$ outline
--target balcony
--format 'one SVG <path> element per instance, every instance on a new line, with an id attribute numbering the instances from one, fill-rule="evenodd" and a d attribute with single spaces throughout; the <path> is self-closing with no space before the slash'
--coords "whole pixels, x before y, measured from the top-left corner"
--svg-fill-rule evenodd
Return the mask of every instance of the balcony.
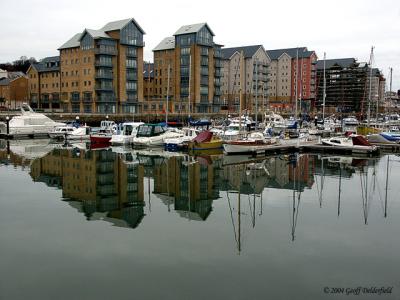
<path id="1" fill-rule="evenodd" d="M 126 80 L 128 80 L 137 81 L 138 79 L 138 78 L 137 74 L 135 74 L 127 73 L 126 76 Z"/>
<path id="2" fill-rule="evenodd" d="M 133 65 L 128 65 L 127 63 L 126 68 L 129 69 L 137 69 L 137 64 Z"/>
<path id="3" fill-rule="evenodd" d="M 219 89 L 215 89 L 214 94 L 214 95 L 219 96 L 223 95 L 222 94 L 221 90 Z"/>
<path id="4" fill-rule="evenodd" d="M 206 77 L 202 77 L 200 81 L 200 84 L 203 85 L 208 85 L 209 83 L 209 81 L 208 77 L 204 78 Z"/>
<path id="5" fill-rule="evenodd" d="M 110 67 L 112 68 L 113 66 L 112 61 L 101 61 L 97 60 L 96 62 L 95 60 L 95 66 L 98 67 Z"/>
<path id="6" fill-rule="evenodd" d="M 126 52 L 126 56 L 129 57 L 135 57 L 136 59 L 137 55 L 137 50 L 135 49 L 127 49 Z"/>
<path id="7" fill-rule="evenodd" d="M 208 68 L 202 68 L 200 72 L 201 75 L 207 75 L 208 77 L 209 73 Z"/>
<path id="8" fill-rule="evenodd" d="M 214 74 L 216 78 L 217 77 L 222 77 L 223 74 L 221 70 L 220 69 L 216 69 Z"/>
<path id="9" fill-rule="evenodd" d="M 204 56 L 208 56 L 209 54 L 208 48 L 201 48 L 201 55 Z"/>
<path id="10" fill-rule="evenodd" d="M 215 63 L 215 67 L 218 68 L 222 68 L 223 66 L 223 64 L 221 60 L 216 60 Z"/>
<path id="11" fill-rule="evenodd" d="M 98 55 L 110 55 L 114 56 L 118 54 L 118 51 L 116 49 L 100 48 L 95 48 L 94 51 L 95 54 Z"/>
<path id="12" fill-rule="evenodd" d="M 97 72 L 95 75 L 95 79 L 110 79 L 112 80 L 113 79 L 113 75 L 114 74 L 110 73 Z"/>
<path id="13" fill-rule="evenodd" d="M 214 85 L 217 86 L 221 86 L 222 83 L 220 79 L 219 78 L 215 78 L 217 79 L 214 79 Z"/>
<path id="14" fill-rule="evenodd" d="M 100 84 L 96 84 L 95 86 L 95 90 L 98 91 L 103 91 L 112 92 L 113 90 L 113 86 L 111 85 Z"/>

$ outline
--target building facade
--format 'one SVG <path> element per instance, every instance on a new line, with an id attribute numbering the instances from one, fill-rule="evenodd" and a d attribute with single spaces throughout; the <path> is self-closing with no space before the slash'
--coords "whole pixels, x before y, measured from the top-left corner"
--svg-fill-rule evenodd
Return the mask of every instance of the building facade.
<path id="1" fill-rule="evenodd" d="M 35 63 L 30 66 L 27 72 L 29 97 L 31 107 L 36 109 L 51 110 L 58 110 L 61 108 L 60 95 L 61 88 L 60 67 L 60 60 L 59 55 L 42 59 L 39 63 Z"/>
<path id="2" fill-rule="evenodd" d="M 183 26 L 171 37 L 167 37 L 158 45 L 153 49 L 154 55 L 154 94 L 151 105 L 158 106 L 158 110 L 162 110 L 177 113 L 183 112 L 188 113 L 199 113 L 216 112 L 220 111 L 221 101 L 221 78 L 222 74 L 221 49 L 221 45 L 214 43 L 213 39 L 214 34 L 210 28 L 206 23 L 196 24 Z M 168 95 L 168 109 L 166 106 L 166 101 Z"/>
<path id="3" fill-rule="evenodd" d="M 7 72 L 2 74 L 7 76 L 0 79 L 0 105 L 9 109 L 14 109 L 19 107 L 23 102 L 28 102 L 29 98 L 28 93 L 28 78 L 24 73 L 20 72 Z"/>
<path id="4" fill-rule="evenodd" d="M 99 30 L 86 29 L 81 33 L 76 34 L 59 48 L 60 54 L 61 98 L 64 109 L 77 113 L 81 112 L 86 113 L 134 113 L 141 112 L 143 99 L 143 50 L 144 44 L 143 37 L 145 33 L 136 21 L 132 18 L 108 23 Z"/>
<path id="5" fill-rule="evenodd" d="M 305 47 L 291 48 L 271 50 L 266 50 L 271 62 L 268 74 L 269 78 L 268 84 L 269 94 L 269 104 L 272 109 L 280 111 L 294 111 L 297 102 L 298 110 L 304 112 L 309 112 L 315 106 L 316 88 L 316 70 L 317 56 L 314 51 L 310 51 Z"/>
<path id="6" fill-rule="evenodd" d="M 223 62 L 222 93 L 222 108 L 230 112 L 238 112 L 240 104 L 240 93 L 242 93 L 242 109 L 247 110 L 252 113 L 256 111 L 256 105 L 258 112 L 262 111 L 266 106 L 268 94 L 268 85 L 267 87 L 268 78 L 267 73 L 270 60 L 263 46 L 261 45 L 227 48 L 222 48 Z"/>

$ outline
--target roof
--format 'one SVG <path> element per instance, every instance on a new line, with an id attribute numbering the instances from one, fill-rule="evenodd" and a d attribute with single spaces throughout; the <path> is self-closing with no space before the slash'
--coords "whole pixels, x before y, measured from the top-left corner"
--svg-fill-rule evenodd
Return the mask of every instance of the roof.
<path id="1" fill-rule="evenodd" d="M 143 79 L 145 79 L 145 80 L 149 78 L 150 76 L 150 78 L 154 78 L 154 63 L 144 63 L 143 72 Z M 149 71 L 150 68 L 150 73 Z"/>
<path id="2" fill-rule="evenodd" d="M 343 68 L 348 68 L 355 64 L 356 63 L 356 59 L 354 58 L 342 58 L 338 59 L 329 59 L 325 60 L 325 68 L 328 69 L 332 68 L 335 64 L 336 65 Z M 324 67 L 324 60 L 318 60 L 317 63 L 316 68 L 319 69 L 323 69 Z"/>
<path id="3" fill-rule="evenodd" d="M 175 47 L 175 37 L 167 37 L 163 39 L 153 50 L 154 51 L 167 50 L 176 48 Z"/>
<path id="4" fill-rule="evenodd" d="M 40 60 L 40 62 L 32 64 L 31 66 L 36 69 L 39 73 L 42 72 L 46 72 L 59 71 L 60 69 L 59 63 L 60 61 L 60 57 L 58 56 L 54 56 L 50 57 L 47 57 Z M 50 63 L 50 67 L 49 65 Z"/>
<path id="5" fill-rule="evenodd" d="M 260 47 L 264 47 L 261 45 L 254 45 L 250 46 L 235 47 L 229 48 L 222 48 L 222 55 L 224 59 L 230 59 L 236 52 L 240 53 L 242 51 L 245 58 L 251 58 L 257 52 Z"/>
<path id="6" fill-rule="evenodd" d="M 114 21 L 108 23 L 100 29 L 103 30 L 101 31 L 107 32 L 111 31 L 120 30 L 128 24 L 129 22 L 133 22 L 136 26 L 142 33 L 143 34 L 145 34 L 144 30 L 143 30 L 133 17 L 128 19 L 126 19 Z"/>
<path id="7" fill-rule="evenodd" d="M 61 46 L 57 49 L 59 50 L 63 49 L 79 47 L 80 45 L 80 38 L 82 34 L 83 33 L 78 33 L 76 34 Z"/>
<path id="8" fill-rule="evenodd" d="M 143 30 L 135 20 L 134 18 L 130 18 L 128 19 L 113 21 L 108 23 L 98 30 L 89 29 L 85 29 L 83 33 L 78 33 L 74 35 L 74 36 L 61 46 L 57 49 L 59 50 L 63 49 L 79 47 L 81 38 L 84 36 L 85 32 L 89 33 L 94 39 L 101 38 L 112 38 L 106 33 L 111 31 L 120 30 L 124 27 L 130 22 L 133 22 L 136 26 L 141 32 L 142 34 L 146 34 Z"/>
<path id="9" fill-rule="evenodd" d="M 213 36 L 215 36 L 215 35 L 210 28 L 207 23 L 200 23 L 198 24 L 185 25 L 183 26 L 175 32 L 174 36 L 179 35 L 192 33 L 196 33 L 201 30 L 205 25 Z"/>
<path id="10" fill-rule="evenodd" d="M 296 58 L 298 54 L 299 59 L 300 58 L 307 58 L 311 56 L 314 52 L 315 51 L 310 51 L 305 47 L 299 47 L 295 48 L 288 48 L 280 49 L 268 50 L 266 51 L 271 60 L 275 60 L 279 59 L 280 56 L 285 53 L 288 55 L 292 58 Z"/>
<path id="11" fill-rule="evenodd" d="M 8 79 L 12 80 L 11 81 L 21 77 L 26 77 L 26 74 L 20 71 L 15 71 L 17 72 L 8 72 Z"/>
<path id="12" fill-rule="evenodd" d="M 111 39 L 111 38 L 108 34 L 101 30 L 85 29 L 83 33 L 81 35 L 79 39 L 79 41 L 81 41 L 85 34 L 86 33 L 87 33 L 94 39 L 104 38 Z"/>

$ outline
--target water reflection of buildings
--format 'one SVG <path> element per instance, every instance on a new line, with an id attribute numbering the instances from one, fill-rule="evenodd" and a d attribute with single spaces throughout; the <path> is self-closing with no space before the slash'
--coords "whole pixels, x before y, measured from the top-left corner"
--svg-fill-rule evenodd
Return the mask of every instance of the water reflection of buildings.
<path id="1" fill-rule="evenodd" d="M 126 156 L 118 155 L 110 150 L 88 151 L 78 149 L 70 150 L 54 150 L 44 157 L 36 160 L 31 164 L 31 175 L 34 181 L 44 182 L 48 185 L 62 188 L 64 198 L 68 201 L 79 201 L 81 206 L 79 210 L 83 212 L 88 220 L 105 219 L 119 226 L 137 227 L 144 215 L 143 186 L 143 167 L 135 162 L 126 160 Z M 71 202 L 75 208 L 77 203 Z M 125 222 L 119 222 L 115 220 L 122 220 Z"/>
<path id="2" fill-rule="evenodd" d="M 218 162 L 213 162 L 210 160 L 200 158 L 196 160 L 183 156 L 178 156 L 164 160 L 161 164 L 154 166 L 154 191 L 168 206 L 173 205 L 174 210 L 178 212 L 180 216 L 193 220 L 206 220 L 212 210 L 212 201 L 219 198 L 219 167 Z"/>

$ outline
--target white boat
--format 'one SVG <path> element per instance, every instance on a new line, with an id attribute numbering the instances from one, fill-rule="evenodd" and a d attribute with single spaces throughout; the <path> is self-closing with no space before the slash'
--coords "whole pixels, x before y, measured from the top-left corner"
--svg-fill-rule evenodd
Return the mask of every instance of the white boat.
<path id="1" fill-rule="evenodd" d="M 132 144 L 133 142 L 133 138 L 136 137 L 137 130 L 139 126 L 145 124 L 142 122 L 126 122 L 122 124 L 122 131 L 118 134 L 113 134 L 110 141 L 112 145 L 125 145 Z"/>
<path id="2" fill-rule="evenodd" d="M 21 115 L 15 116 L 9 121 L 9 135 L 15 137 L 27 137 L 48 136 L 49 132 L 53 130 L 56 126 L 65 126 L 65 123 L 56 122 L 52 120 L 43 114 L 34 112 L 29 105 L 25 103 L 21 105 Z M 7 124 L 1 121 L 0 126 L 0 135 L 7 135 Z"/>
<path id="3" fill-rule="evenodd" d="M 194 139 L 200 132 L 200 130 L 195 128 L 189 127 L 184 127 L 186 128 L 182 128 L 183 136 L 176 137 L 172 138 L 168 138 L 164 140 L 164 146 L 165 150 L 170 151 L 177 151 L 181 149 L 186 146 L 187 146 L 187 143 Z"/>
<path id="4" fill-rule="evenodd" d="M 250 134 L 246 138 L 229 141 L 227 141 L 223 144 L 224 152 L 227 154 L 239 154 L 252 153 L 256 151 L 265 149 L 269 146 L 273 145 L 277 142 L 275 138 L 265 138 L 261 132 L 255 132 Z"/>
<path id="5" fill-rule="evenodd" d="M 282 116 L 271 111 L 272 112 L 266 112 L 264 116 L 265 132 L 268 132 L 271 136 L 271 133 L 275 133 L 277 134 L 282 131 L 284 131 L 287 127 L 287 123 L 283 117 Z"/>
<path id="6" fill-rule="evenodd" d="M 183 136 L 182 131 L 174 128 L 169 128 L 167 129 L 161 125 L 157 124 L 144 124 L 139 126 L 136 136 L 133 138 L 133 142 L 134 146 L 156 147 L 160 147 L 164 145 L 166 139 L 179 137 Z"/>
<path id="7" fill-rule="evenodd" d="M 222 138 L 222 140 L 227 141 L 236 140 L 241 138 L 245 136 L 246 134 L 245 128 L 246 128 L 244 123 L 240 124 L 237 122 L 232 122 L 232 123 L 228 125 L 221 135 L 218 136 Z"/>
<path id="8" fill-rule="evenodd" d="M 70 126 L 60 126 L 49 132 L 49 134 L 50 138 L 54 139 L 63 140 L 79 140 L 81 141 L 90 139 L 90 127 L 85 125 L 85 126 L 78 127 L 78 128 Z"/>
<path id="9" fill-rule="evenodd" d="M 350 148 L 353 152 L 373 152 L 379 149 L 375 146 L 370 144 L 363 136 L 357 135 L 351 135 L 348 137 L 333 137 L 325 139 L 322 139 L 321 142 L 323 145 L 327 145 L 331 146 L 336 147 Z"/>
<path id="10" fill-rule="evenodd" d="M 343 125 L 346 126 L 358 126 L 359 124 L 358 120 L 353 116 L 350 116 L 343 119 Z"/>

